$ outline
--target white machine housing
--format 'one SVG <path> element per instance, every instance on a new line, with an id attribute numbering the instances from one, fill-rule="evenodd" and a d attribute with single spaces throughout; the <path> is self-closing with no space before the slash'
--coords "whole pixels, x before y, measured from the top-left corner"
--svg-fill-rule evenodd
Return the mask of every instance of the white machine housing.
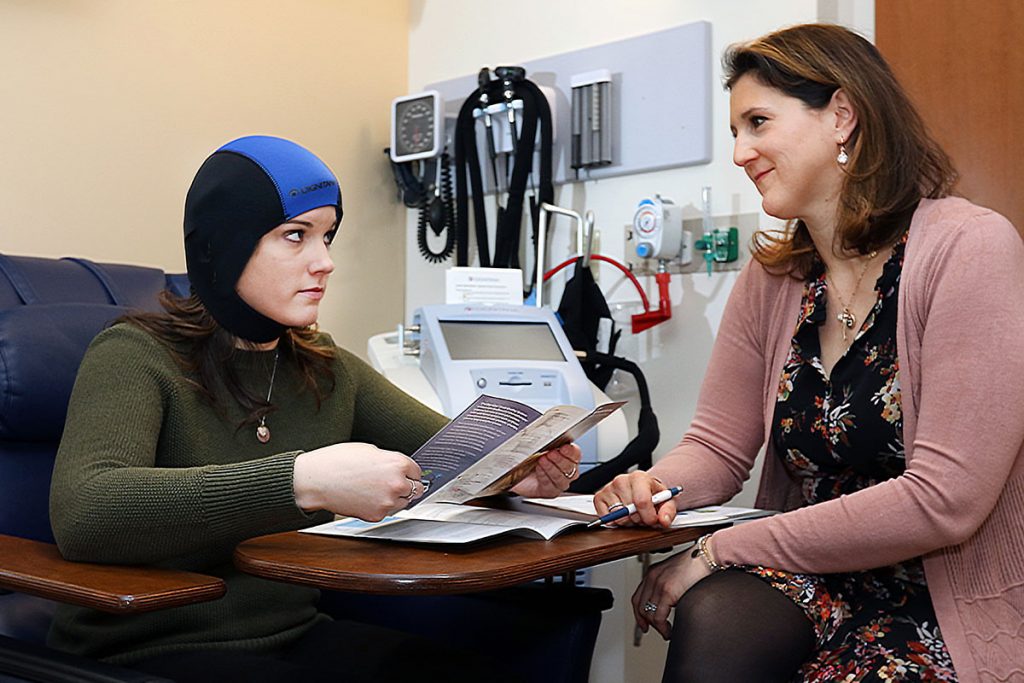
<path id="1" fill-rule="evenodd" d="M 446 416 L 455 416 L 482 393 L 521 401 L 542 412 L 555 405 L 569 404 L 591 409 L 595 407 L 591 386 L 552 309 L 520 306 L 446 304 L 421 307 L 415 312 L 413 324 L 419 326 L 419 357 L 422 371 L 439 396 Z M 597 462 L 596 433 L 592 430 L 578 440 L 586 463 L 591 465 Z"/>
<path id="2" fill-rule="evenodd" d="M 481 393 L 513 398 L 542 411 L 554 405 L 569 404 L 590 408 L 611 400 L 587 379 L 554 313 L 548 308 L 502 305 L 457 304 L 427 306 L 416 311 L 414 321 L 420 328 L 410 334 L 382 333 L 369 337 L 367 350 L 371 365 L 397 386 L 430 407 L 449 416 L 458 414 Z M 582 472 L 617 455 L 629 441 L 629 429 L 622 410 L 610 416 L 578 441 L 583 454 Z M 480 336 L 488 331 L 499 333 L 489 342 Z M 523 337 L 540 341 L 533 347 L 522 341 Z M 477 347 L 468 352 L 462 344 L 467 341 Z M 546 356 L 551 359 L 534 359 L 526 356 Z M 446 340 L 442 322 L 450 333 Z M 467 327 L 474 324 L 486 327 Z"/>

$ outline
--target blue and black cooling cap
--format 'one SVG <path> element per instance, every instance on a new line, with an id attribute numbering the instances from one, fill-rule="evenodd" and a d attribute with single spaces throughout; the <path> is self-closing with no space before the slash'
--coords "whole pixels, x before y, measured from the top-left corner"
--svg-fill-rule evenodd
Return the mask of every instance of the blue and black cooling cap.
<path id="1" fill-rule="evenodd" d="M 248 136 L 227 143 L 208 157 L 199 170 L 187 194 L 185 205 L 184 229 L 187 270 L 194 291 L 217 322 L 234 335 L 253 342 L 264 343 L 279 338 L 287 327 L 255 311 L 236 293 L 237 282 L 262 236 L 284 222 L 316 208 L 335 206 L 338 224 L 342 217 L 342 202 L 339 184 L 331 170 L 314 154 L 297 144 L 281 138 L 266 136 Z"/>

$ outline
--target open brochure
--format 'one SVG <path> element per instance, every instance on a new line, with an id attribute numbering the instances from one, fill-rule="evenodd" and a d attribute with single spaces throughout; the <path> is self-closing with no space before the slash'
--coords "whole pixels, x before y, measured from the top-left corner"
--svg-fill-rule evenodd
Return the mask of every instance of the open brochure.
<path id="1" fill-rule="evenodd" d="M 679 511 L 672 523 L 672 528 L 692 527 L 739 522 L 774 515 L 774 511 L 742 507 L 706 506 L 699 508 Z M 566 495 L 554 499 L 528 498 L 525 502 L 593 517 L 597 516 L 592 494 Z"/>
<path id="2" fill-rule="evenodd" d="M 575 406 L 555 406 L 542 413 L 517 401 L 482 394 L 464 411 L 438 432 L 410 457 L 421 466 L 424 480 L 429 482 L 428 494 L 409 506 L 413 508 L 426 503 L 463 503 L 473 499 L 504 492 L 532 472 L 541 453 L 577 439 L 603 419 L 622 406 L 625 402 L 608 402 L 591 411 Z"/>
<path id="3" fill-rule="evenodd" d="M 444 503 L 426 503 L 411 509 L 403 510 L 378 522 L 372 523 L 349 517 L 301 530 L 303 533 L 424 543 L 443 543 L 458 544 L 472 542 L 507 534 L 521 535 L 548 540 L 572 527 L 584 527 L 588 522 L 552 516 Z"/>

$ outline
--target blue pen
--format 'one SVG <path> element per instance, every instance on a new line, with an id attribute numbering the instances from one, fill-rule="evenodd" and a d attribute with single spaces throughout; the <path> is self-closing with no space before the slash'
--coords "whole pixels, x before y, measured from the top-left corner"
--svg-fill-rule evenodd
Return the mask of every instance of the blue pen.
<path id="1" fill-rule="evenodd" d="M 600 517 L 587 525 L 587 528 L 609 523 L 630 515 L 636 512 L 636 508 L 635 504 L 631 503 L 623 507 L 618 508 Z M 683 488 L 679 485 L 665 490 L 660 491 L 652 496 L 652 504 L 658 505 L 667 501 L 682 492 Z"/>

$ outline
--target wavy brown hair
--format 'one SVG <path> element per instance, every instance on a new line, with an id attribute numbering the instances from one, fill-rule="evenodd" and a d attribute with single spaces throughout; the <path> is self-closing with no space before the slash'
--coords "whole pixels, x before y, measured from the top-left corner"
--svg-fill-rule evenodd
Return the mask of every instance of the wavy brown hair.
<path id="1" fill-rule="evenodd" d="M 723 57 L 725 87 L 730 90 L 742 76 L 750 75 L 764 85 L 801 100 L 809 108 L 819 110 L 827 107 L 836 91 L 842 88 L 858 117 L 857 127 L 846 143 L 849 156 L 838 206 L 836 238 L 833 248 L 836 252 L 866 254 L 891 244 L 903 233 L 920 199 L 949 196 L 958 176 L 948 156 L 928 133 L 922 119 L 876 47 L 862 37 L 841 26 L 825 24 L 805 24 L 774 32 L 750 42 L 730 47 Z M 757 231 L 752 242 L 753 257 L 774 272 L 783 272 L 802 278 L 810 273 L 817 256 L 807 228 L 801 220 L 790 220 L 783 232 Z"/>
<path id="2" fill-rule="evenodd" d="M 248 414 L 239 427 L 255 423 L 275 410 L 275 406 L 246 387 L 229 360 L 238 353 L 237 338 L 218 324 L 196 295 L 181 298 L 165 290 L 157 297 L 164 310 L 159 312 L 132 312 L 117 320 L 140 328 L 149 333 L 166 346 L 181 368 L 187 380 L 208 404 L 223 415 L 223 411 L 216 401 L 216 389 L 221 386 L 237 401 Z M 292 359 L 297 363 L 306 388 L 314 394 L 318 409 L 321 402 L 335 387 L 334 367 L 335 350 L 315 328 L 289 328 L 281 338 L 279 347 L 281 359 Z"/>

